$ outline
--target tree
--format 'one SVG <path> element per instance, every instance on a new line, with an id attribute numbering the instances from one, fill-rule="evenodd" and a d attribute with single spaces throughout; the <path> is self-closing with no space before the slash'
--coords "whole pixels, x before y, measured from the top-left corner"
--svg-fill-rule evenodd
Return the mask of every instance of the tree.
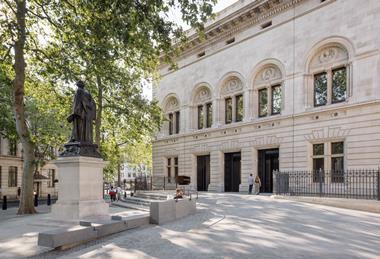
<path id="1" fill-rule="evenodd" d="M 165 53 L 164 60 L 169 61 L 174 57 L 180 45 L 174 48 L 172 42 L 173 36 L 182 41 L 186 38 L 181 27 L 168 20 L 165 14 L 172 8 L 177 8 L 182 12 L 182 20 L 201 30 L 203 22 L 211 15 L 213 0 L 125 1 L 97 0 L 89 1 L 73 0 L 55 1 L 33 0 L 17 0 L 13 2 L 5 0 L 0 3 L 0 38 L 2 60 L 11 71 L 12 85 L 12 105 L 17 133 L 23 147 L 24 163 L 23 181 L 19 214 L 34 213 L 33 198 L 33 175 L 36 157 L 34 152 L 36 144 L 31 135 L 30 129 L 27 124 L 27 112 L 25 104 L 25 83 L 32 78 L 32 63 L 37 62 L 42 72 L 34 76 L 45 78 L 61 85 L 71 83 L 86 74 L 91 91 L 97 90 L 97 96 L 100 115 L 96 127 L 96 141 L 100 142 L 102 128 L 101 123 L 103 107 L 108 106 L 113 114 L 127 113 L 127 121 L 132 121 L 139 125 L 140 112 L 135 113 L 131 107 L 143 111 L 144 116 L 149 117 L 150 105 L 145 105 L 135 94 L 143 78 L 154 78 L 154 72 L 158 64 L 161 53 Z M 123 102 L 113 94 L 128 97 L 128 105 L 115 106 Z M 108 102 L 103 104 L 104 99 Z"/>

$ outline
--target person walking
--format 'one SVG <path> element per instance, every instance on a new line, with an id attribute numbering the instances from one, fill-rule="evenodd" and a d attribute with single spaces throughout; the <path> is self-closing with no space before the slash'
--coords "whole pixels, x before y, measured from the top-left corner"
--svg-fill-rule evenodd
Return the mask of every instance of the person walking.
<path id="1" fill-rule="evenodd" d="M 260 177 L 257 175 L 255 179 L 255 194 L 258 195 L 259 195 L 260 191 L 261 183 Z"/>
<path id="2" fill-rule="evenodd" d="M 252 175 L 251 173 L 248 178 L 249 192 L 247 193 L 252 194 L 253 185 L 254 183 L 254 179 Z"/>

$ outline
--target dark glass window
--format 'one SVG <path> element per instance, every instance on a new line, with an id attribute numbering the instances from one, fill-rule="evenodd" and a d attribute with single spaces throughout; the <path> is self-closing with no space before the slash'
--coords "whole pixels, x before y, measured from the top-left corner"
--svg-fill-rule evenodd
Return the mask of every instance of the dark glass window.
<path id="1" fill-rule="evenodd" d="M 175 157 L 174 160 L 174 174 L 176 178 L 178 175 L 178 157 Z"/>
<path id="2" fill-rule="evenodd" d="M 272 87 L 272 114 L 279 114 L 281 111 L 282 100 L 281 91 L 281 86 L 279 85 L 277 85 Z"/>
<path id="3" fill-rule="evenodd" d="M 16 156 L 17 152 L 17 141 L 15 140 L 9 140 L 9 155 L 14 156 Z"/>
<path id="4" fill-rule="evenodd" d="M 268 96 L 267 89 L 262 89 L 258 91 L 259 97 L 259 116 L 262 117 L 267 115 L 268 113 Z"/>
<path id="5" fill-rule="evenodd" d="M 226 98 L 225 101 L 225 123 L 228 124 L 232 122 L 232 114 L 233 110 L 232 103 L 232 99 L 230 98 Z"/>
<path id="6" fill-rule="evenodd" d="M 332 153 L 331 162 L 331 181 L 337 183 L 344 182 L 344 142 L 334 142 L 336 143 L 331 143 L 331 155 Z"/>
<path id="7" fill-rule="evenodd" d="M 171 176 L 171 158 L 167 158 L 167 175 L 169 179 Z"/>
<path id="8" fill-rule="evenodd" d="M 346 100 L 347 78 L 346 66 L 341 68 L 339 68 L 332 71 L 332 103 L 334 103 L 341 102 Z"/>
<path id="9" fill-rule="evenodd" d="M 198 106 L 198 129 L 202 129 L 204 126 L 204 114 L 203 105 L 199 105 L 201 106 Z"/>
<path id="10" fill-rule="evenodd" d="M 242 121 L 243 117 L 243 113 L 244 109 L 243 104 L 243 95 L 239 95 L 235 97 L 236 99 L 236 122 Z"/>
<path id="11" fill-rule="evenodd" d="M 48 174 L 49 181 L 48 182 L 48 187 L 55 187 L 55 169 L 49 169 Z"/>
<path id="12" fill-rule="evenodd" d="M 172 135 L 173 133 L 173 115 L 171 112 L 169 115 L 169 119 L 168 117 L 169 121 L 169 135 Z"/>
<path id="13" fill-rule="evenodd" d="M 320 144 L 314 144 L 313 147 L 313 155 L 316 156 L 320 155 L 324 155 L 324 144 L 322 143 Z"/>
<path id="14" fill-rule="evenodd" d="M 313 182 L 320 182 L 320 181 L 324 182 L 324 158 L 313 158 Z"/>
<path id="15" fill-rule="evenodd" d="M 0 165 L 0 190 L 2 187 L 2 168 Z"/>
<path id="16" fill-rule="evenodd" d="M 175 111 L 176 127 L 176 131 L 175 131 L 177 135 L 180 131 L 180 113 L 178 110 L 176 113 Z"/>
<path id="17" fill-rule="evenodd" d="M 206 103 L 206 117 L 207 115 L 206 122 L 207 123 L 206 127 L 209 128 L 212 126 L 212 119 L 213 121 L 212 114 L 212 103 L 208 103 L 207 105 Z"/>
<path id="18" fill-rule="evenodd" d="M 327 103 L 327 73 L 323 72 L 325 73 L 322 73 L 314 75 L 314 106 L 319 106 L 326 105 Z"/>
<path id="19" fill-rule="evenodd" d="M 331 149 L 332 154 L 343 154 L 344 152 L 344 142 L 334 142 L 336 143 L 331 143 Z"/>
<path id="20" fill-rule="evenodd" d="M 11 166 L 9 168 L 8 183 L 8 187 L 17 187 L 17 167 Z"/>

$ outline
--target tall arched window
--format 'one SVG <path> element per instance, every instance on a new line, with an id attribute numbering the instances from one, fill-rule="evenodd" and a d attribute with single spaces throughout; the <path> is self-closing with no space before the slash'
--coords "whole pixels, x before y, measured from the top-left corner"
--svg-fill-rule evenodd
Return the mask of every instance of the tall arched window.
<path id="1" fill-rule="evenodd" d="M 194 107 L 195 107 L 196 127 L 198 129 L 209 128 L 212 126 L 213 120 L 213 116 L 212 97 L 210 89 L 206 86 L 204 85 L 197 88 L 193 99 Z"/>
<path id="2" fill-rule="evenodd" d="M 176 97 L 175 96 L 171 96 L 167 99 L 165 107 L 165 114 L 168 121 L 168 125 L 167 126 L 169 135 L 178 134 L 180 131 L 180 108 L 179 103 Z"/>
<path id="3" fill-rule="evenodd" d="M 273 115 L 280 114 L 282 109 L 283 101 L 282 84 L 283 86 L 283 76 L 281 71 L 276 65 L 272 64 L 268 64 L 263 67 L 256 75 L 254 81 L 254 88 L 257 93 L 258 115 L 259 117 L 263 117 Z"/>
<path id="4" fill-rule="evenodd" d="M 345 47 L 340 44 L 336 44 L 332 43 L 321 47 L 312 58 L 308 66 L 308 70 L 311 80 L 309 80 L 309 91 L 313 93 L 311 94 L 313 101 L 311 102 L 314 107 L 322 106 L 342 102 L 346 100 L 348 96 L 349 70 L 349 56 Z"/>
<path id="5" fill-rule="evenodd" d="M 243 83 L 237 76 L 233 76 L 224 81 L 221 90 L 221 97 L 224 102 L 224 120 L 225 124 L 229 124 L 233 122 L 239 122 L 243 120 L 244 113 L 243 94 Z"/>

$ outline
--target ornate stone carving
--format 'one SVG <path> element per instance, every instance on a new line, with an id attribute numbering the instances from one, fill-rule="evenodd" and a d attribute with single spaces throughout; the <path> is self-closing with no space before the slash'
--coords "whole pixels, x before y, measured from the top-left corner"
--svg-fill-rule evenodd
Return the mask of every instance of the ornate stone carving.
<path id="1" fill-rule="evenodd" d="M 233 78 L 228 79 L 223 86 L 221 91 L 222 95 L 234 93 L 242 90 L 243 89 L 243 85 L 240 79 L 236 77 L 231 77 Z"/>
<path id="2" fill-rule="evenodd" d="M 325 65 L 323 64 L 328 64 L 334 62 L 338 62 L 348 60 L 348 54 L 346 50 L 344 48 L 336 46 L 329 46 L 331 47 L 326 47 L 316 54 L 312 60 L 311 63 L 310 67 L 313 68 L 319 67 Z"/>
<path id="3" fill-rule="evenodd" d="M 207 87 L 202 87 L 197 93 L 195 97 L 195 103 L 202 103 L 211 99 L 211 94 Z"/>
<path id="4" fill-rule="evenodd" d="M 166 104 L 165 109 L 167 112 L 170 111 L 171 111 L 179 109 L 179 105 L 178 100 L 174 97 L 170 97 Z"/>
<path id="5" fill-rule="evenodd" d="M 309 134 L 305 134 L 304 136 L 305 140 L 312 141 L 310 142 L 327 140 L 331 139 L 342 138 L 343 138 L 349 135 L 350 131 L 350 129 L 345 129 L 341 127 L 333 127 L 329 128 L 321 128 L 314 130 Z"/>
<path id="6" fill-rule="evenodd" d="M 282 74 L 280 70 L 277 66 L 272 65 L 264 68 L 258 73 L 255 79 L 255 85 L 266 83 L 271 82 L 269 81 L 281 80 L 282 76 Z"/>

